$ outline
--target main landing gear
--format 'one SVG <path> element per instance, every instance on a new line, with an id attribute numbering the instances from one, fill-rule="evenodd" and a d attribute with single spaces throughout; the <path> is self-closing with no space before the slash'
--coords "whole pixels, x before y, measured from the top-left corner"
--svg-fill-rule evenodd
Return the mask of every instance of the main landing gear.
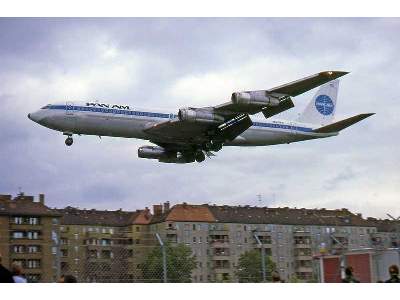
<path id="1" fill-rule="evenodd" d="M 198 151 L 195 155 L 195 160 L 200 163 L 201 161 L 202 163 L 205 159 L 205 153 L 204 155 L 203 151 Z"/>

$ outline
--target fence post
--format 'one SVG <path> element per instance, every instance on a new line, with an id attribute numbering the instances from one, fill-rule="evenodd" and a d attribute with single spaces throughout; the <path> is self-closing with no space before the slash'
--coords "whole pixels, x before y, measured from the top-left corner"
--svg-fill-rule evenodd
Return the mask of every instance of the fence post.
<path id="1" fill-rule="evenodd" d="M 263 281 L 266 282 L 266 275 L 265 258 L 265 251 L 264 246 L 261 242 L 255 232 L 253 235 L 257 243 L 257 244 L 261 246 L 261 259 L 262 269 Z"/>
<path id="2" fill-rule="evenodd" d="M 167 268 L 166 255 L 166 251 L 165 246 L 161 238 L 158 233 L 155 233 L 155 234 L 160 245 L 162 250 L 163 268 L 163 279 L 164 283 L 167 283 Z"/>

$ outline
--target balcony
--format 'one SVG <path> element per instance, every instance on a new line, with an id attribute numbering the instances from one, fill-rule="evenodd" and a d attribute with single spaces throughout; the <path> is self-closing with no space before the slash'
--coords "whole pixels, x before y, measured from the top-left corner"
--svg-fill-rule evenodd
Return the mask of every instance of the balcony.
<path id="1" fill-rule="evenodd" d="M 301 237 L 306 236 L 304 237 L 309 237 L 311 236 L 311 232 L 309 231 L 294 231 L 293 234 L 294 237 Z"/>
<path id="2" fill-rule="evenodd" d="M 231 269 L 228 267 L 214 267 L 213 270 L 216 273 L 230 273 Z"/>
<path id="3" fill-rule="evenodd" d="M 346 232 L 335 232 L 331 235 L 334 236 L 336 238 L 344 238 L 348 239 L 346 238 L 350 235 Z"/>
<path id="4" fill-rule="evenodd" d="M 209 229 L 209 235 L 212 236 L 228 236 L 229 234 L 229 229 L 227 228 L 223 228 L 225 229 Z"/>
<path id="5" fill-rule="evenodd" d="M 229 247 L 230 243 L 229 245 L 229 240 L 211 240 L 210 243 L 213 248 L 225 248 Z"/>
<path id="6" fill-rule="evenodd" d="M 314 258 L 310 255 L 296 255 L 295 258 L 297 261 L 308 261 L 313 259 Z"/>
<path id="7" fill-rule="evenodd" d="M 301 273 L 313 273 L 313 268 L 310 266 L 299 266 L 296 268 L 296 272 Z"/>
<path id="8" fill-rule="evenodd" d="M 295 241 L 294 248 L 298 249 L 302 249 L 311 248 L 312 244 L 311 246 L 311 243 L 306 243 L 298 242 L 296 243 Z"/>

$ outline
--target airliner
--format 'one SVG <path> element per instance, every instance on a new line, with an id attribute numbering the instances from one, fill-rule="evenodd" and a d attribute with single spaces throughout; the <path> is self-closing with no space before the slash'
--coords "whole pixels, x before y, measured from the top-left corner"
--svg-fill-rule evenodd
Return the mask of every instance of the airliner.
<path id="1" fill-rule="evenodd" d="M 156 159 L 164 163 L 182 163 L 203 162 L 206 157 L 212 157 L 225 146 L 264 146 L 289 143 L 335 136 L 342 130 L 374 114 L 365 113 L 334 122 L 339 83 L 338 78 L 348 73 L 340 71 L 325 71 L 267 90 L 233 92 L 229 101 L 216 106 L 199 108 L 187 107 L 179 109 L 177 113 L 168 113 L 144 109 L 138 109 L 129 105 L 110 104 L 97 101 L 76 102 L 72 101 L 45 105 L 37 111 L 28 114 L 28 118 L 45 127 L 62 132 L 66 137 L 65 143 L 68 147 L 73 144 L 73 135 L 86 135 L 118 137 L 147 140 L 153 144 L 138 147 L 138 158 Z M 320 87 L 297 120 L 279 120 L 272 117 L 294 107 L 292 98 L 316 87 Z M 253 120 L 250 116 L 261 113 L 265 117 L 261 120 Z"/>

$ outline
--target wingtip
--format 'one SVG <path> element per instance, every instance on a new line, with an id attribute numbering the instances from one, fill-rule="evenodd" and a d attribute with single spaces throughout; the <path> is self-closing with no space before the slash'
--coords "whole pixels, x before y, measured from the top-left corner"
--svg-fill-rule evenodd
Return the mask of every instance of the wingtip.
<path id="1" fill-rule="evenodd" d="M 333 78 L 337 78 L 345 75 L 350 73 L 351 72 L 343 71 L 325 71 L 321 73 L 323 73 L 323 74 Z"/>

